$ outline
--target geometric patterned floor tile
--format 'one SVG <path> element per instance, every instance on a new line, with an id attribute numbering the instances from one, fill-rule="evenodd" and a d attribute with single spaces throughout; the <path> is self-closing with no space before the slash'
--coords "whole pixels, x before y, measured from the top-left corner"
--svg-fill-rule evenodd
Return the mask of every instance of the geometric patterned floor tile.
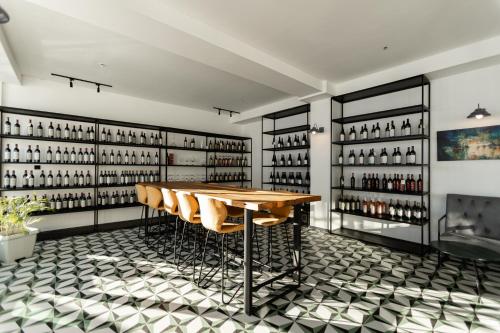
<path id="1" fill-rule="evenodd" d="M 490 264 L 478 265 L 482 275 L 483 293 L 477 296 L 473 267 L 453 259 L 445 262 L 431 280 L 438 257 L 433 254 L 423 258 L 327 233 L 318 229 L 303 229 L 303 283 L 301 287 L 268 302 L 252 316 L 246 316 L 242 310 L 242 294 L 238 295 L 231 305 L 222 305 L 217 283 L 205 289 L 196 287 L 186 275 L 178 271 L 170 259 L 161 257 L 137 237 L 137 229 L 126 229 L 36 243 L 34 256 L 9 265 L 0 265 L 0 332 L 56 332 L 67 333 L 90 332 L 263 332 L 453 332 L 500 333 L 500 265 Z M 289 261 L 284 235 L 278 231 L 274 241 L 273 258 L 280 265 L 286 265 Z M 264 288 L 255 295 L 270 297 L 273 289 Z M 241 272 L 234 271 L 237 280 L 241 278 Z"/>

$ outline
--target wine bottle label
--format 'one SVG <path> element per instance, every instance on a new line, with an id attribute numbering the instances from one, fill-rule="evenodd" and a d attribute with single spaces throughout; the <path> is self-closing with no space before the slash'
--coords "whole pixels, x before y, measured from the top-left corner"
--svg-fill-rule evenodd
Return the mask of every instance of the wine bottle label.
<path id="1" fill-rule="evenodd" d="M 394 207 L 392 205 L 389 209 L 389 214 L 392 216 L 394 216 L 396 212 Z"/>
<path id="2" fill-rule="evenodd" d="M 5 124 L 4 127 L 4 131 L 3 129 L 4 134 L 10 135 L 11 129 L 11 128 L 10 124 Z"/>
<path id="3" fill-rule="evenodd" d="M 374 156 L 370 156 L 368 162 L 370 164 L 375 164 L 375 157 Z"/>
<path id="4" fill-rule="evenodd" d="M 15 151 L 12 153 L 12 158 L 15 162 L 16 161 L 19 159 L 19 152 Z"/>
<path id="5" fill-rule="evenodd" d="M 11 156 L 11 155 L 10 151 L 5 151 L 4 154 L 4 159 L 5 161 L 9 161 Z"/>
<path id="6" fill-rule="evenodd" d="M 34 160 L 36 161 L 40 161 L 40 154 L 39 152 L 35 152 L 34 155 Z"/>
<path id="7" fill-rule="evenodd" d="M 55 209 L 58 210 L 60 210 L 62 207 L 62 202 L 60 201 L 56 201 L 56 205 Z"/>
<path id="8" fill-rule="evenodd" d="M 16 178 L 11 177 L 9 180 L 9 183 L 10 187 L 16 187 Z"/>
<path id="9" fill-rule="evenodd" d="M 353 165 L 355 162 L 355 161 L 354 157 L 350 156 L 348 162 L 349 160 L 349 164 Z"/>
<path id="10" fill-rule="evenodd" d="M 345 141 L 345 135 L 344 134 L 340 134 L 339 141 Z"/>
<path id="11" fill-rule="evenodd" d="M 48 134 L 49 137 L 53 137 L 54 135 L 54 130 L 50 128 L 49 127 Z"/>
<path id="12" fill-rule="evenodd" d="M 399 164 L 401 163 L 401 156 L 395 156 L 394 161 L 394 163 Z"/>

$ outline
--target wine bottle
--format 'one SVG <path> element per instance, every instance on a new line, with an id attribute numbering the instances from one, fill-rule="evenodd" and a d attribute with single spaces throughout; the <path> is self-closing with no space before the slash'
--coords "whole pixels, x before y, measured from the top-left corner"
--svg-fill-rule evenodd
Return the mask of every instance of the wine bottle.
<path id="1" fill-rule="evenodd" d="M 411 135 L 412 130 L 411 129 L 411 125 L 409 119 L 407 119 L 406 124 L 404 130 L 404 134 L 407 136 Z"/>
<path id="2" fill-rule="evenodd" d="M 35 163 L 39 163 L 40 161 L 40 154 L 41 156 L 40 152 L 39 145 L 36 145 L 36 146 L 33 156 L 33 162 Z"/>
<path id="3" fill-rule="evenodd" d="M 360 165 L 364 165 L 365 163 L 364 157 L 365 159 L 365 157 L 363 149 L 362 148 L 358 157 L 358 164 Z"/>
<path id="4" fill-rule="evenodd" d="M 17 136 L 20 135 L 20 127 L 19 120 L 16 120 L 16 122 L 14 126 L 13 133 L 13 134 Z"/>
<path id="5" fill-rule="evenodd" d="M 37 128 L 37 135 L 38 137 L 42 137 L 44 136 L 43 132 L 43 128 L 41 122 L 39 122 L 39 124 Z"/>
<path id="6" fill-rule="evenodd" d="M 345 142 L 345 135 L 344 128 L 342 125 L 341 131 L 339 137 L 339 141 L 343 142 L 344 140 Z"/>
<path id="7" fill-rule="evenodd" d="M 355 188 L 355 177 L 353 172 L 352 175 L 350 179 L 350 184 L 351 188 Z"/>
<path id="8" fill-rule="evenodd" d="M 28 136 L 33 136 L 34 134 L 32 121 L 33 120 L 29 119 L 28 130 Z"/>
<path id="9" fill-rule="evenodd" d="M 52 122 L 49 123 L 48 132 L 48 137 L 50 138 L 54 138 L 54 128 Z"/>
<path id="10" fill-rule="evenodd" d="M 12 152 L 12 162 L 17 163 L 19 162 L 19 151 L 18 144 L 15 144 L 15 146 Z"/>
<path id="11" fill-rule="evenodd" d="M 386 151 L 386 148 L 382 148 L 382 150 L 380 156 L 380 164 L 385 165 L 387 165 L 388 161 L 388 155 Z"/>
<path id="12" fill-rule="evenodd" d="M 31 148 L 31 145 L 28 145 L 28 148 L 26 152 L 26 161 L 27 163 L 31 163 L 33 160 L 33 152 Z"/>
<path id="13" fill-rule="evenodd" d="M 5 122 L 4 121 L 3 134 L 6 135 L 11 135 L 11 126 L 10 119 L 8 116 Z"/>
<path id="14" fill-rule="evenodd" d="M 9 144 L 7 144 L 5 149 L 4 152 L 4 162 L 8 162 L 7 163 L 11 161 L 11 150 L 9 146 Z"/>

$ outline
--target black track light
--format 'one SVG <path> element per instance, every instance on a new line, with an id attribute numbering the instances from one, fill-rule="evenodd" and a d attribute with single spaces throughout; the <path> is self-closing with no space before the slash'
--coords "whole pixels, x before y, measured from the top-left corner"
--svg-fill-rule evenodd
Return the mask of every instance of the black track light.
<path id="1" fill-rule="evenodd" d="M 78 78 L 70 76 L 53 73 L 50 74 L 53 76 L 64 78 L 69 80 L 69 84 L 71 88 L 73 88 L 74 82 L 77 81 L 95 85 L 97 86 L 97 93 L 100 93 L 100 87 L 103 86 L 112 88 L 112 85 L 107 84 Z M 0 14 L 1 16 L 1 12 Z"/>
<path id="2" fill-rule="evenodd" d="M 220 117 L 221 113 L 227 112 L 225 113 L 228 113 L 231 118 L 233 113 L 238 114 L 240 114 L 240 112 L 231 110 L 218 107 L 214 107 L 212 108 L 218 111 L 218 114 Z"/>

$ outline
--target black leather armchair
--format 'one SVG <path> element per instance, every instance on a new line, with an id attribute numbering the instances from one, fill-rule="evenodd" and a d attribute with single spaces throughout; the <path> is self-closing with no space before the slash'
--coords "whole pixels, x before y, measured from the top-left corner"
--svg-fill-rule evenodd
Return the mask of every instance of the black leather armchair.
<path id="1" fill-rule="evenodd" d="M 494 197 L 475 196 L 456 194 L 448 194 L 446 202 L 446 214 L 438 220 L 438 240 L 431 242 L 431 246 L 438 251 L 438 269 L 441 263 L 441 253 L 458 257 L 464 260 L 472 260 L 476 274 L 478 292 L 480 288 L 480 281 L 476 261 L 500 261 L 500 198 Z M 441 226 L 444 220 L 444 233 Z"/>

